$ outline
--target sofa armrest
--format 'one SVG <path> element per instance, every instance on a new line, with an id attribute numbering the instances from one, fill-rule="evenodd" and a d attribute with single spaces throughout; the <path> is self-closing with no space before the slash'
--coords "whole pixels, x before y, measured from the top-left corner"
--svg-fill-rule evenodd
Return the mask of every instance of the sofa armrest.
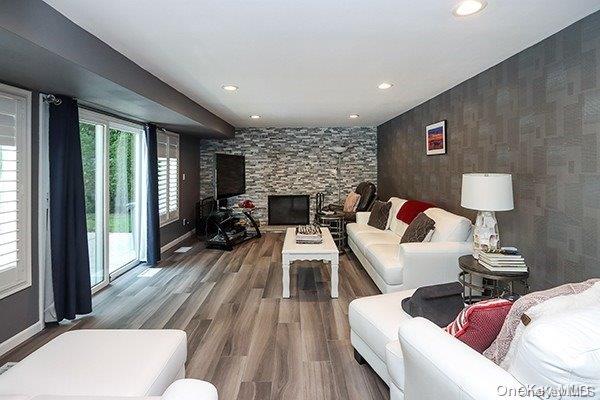
<path id="1" fill-rule="evenodd" d="M 357 224 L 366 225 L 368 222 L 371 212 L 356 212 L 356 222 Z"/>
<path id="2" fill-rule="evenodd" d="M 386 364 L 388 372 L 393 384 L 403 391 L 404 385 L 404 364 L 402 351 L 400 342 L 397 339 L 396 341 L 390 342 L 386 345 Z"/>
<path id="3" fill-rule="evenodd" d="M 472 254 L 473 248 L 472 242 L 426 242 L 422 243 L 404 243 L 399 245 L 398 254 L 399 261 L 403 267 L 404 282 L 405 288 L 417 288 L 423 286 L 452 282 L 457 281 L 459 272 L 458 258 L 463 255 Z"/>
<path id="4" fill-rule="evenodd" d="M 429 321 L 423 318 L 413 318 L 400 326 L 399 335 L 403 355 L 405 372 L 404 393 L 406 399 L 438 400 L 443 392 L 445 400 L 455 400 L 474 399 L 478 400 L 497 399 L 538 399 L 534 397 L 522 396 L 519 390 L 523 390 L 523 385 L 506 371 Z"/>
<path id="5" fill-rule="evenodd" d="M 161 400 L 218 400 L 218 396 L 217 389 L 211 383 L 196 379 L 180 379 L 171 384 L 162 395 Z"/>

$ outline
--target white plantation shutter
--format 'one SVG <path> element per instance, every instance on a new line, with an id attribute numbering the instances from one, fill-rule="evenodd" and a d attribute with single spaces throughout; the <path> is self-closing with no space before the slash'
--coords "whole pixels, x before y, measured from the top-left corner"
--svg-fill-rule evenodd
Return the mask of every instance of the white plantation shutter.
<path id="1" fill-rule="evenodd" d="M 31 285 L 30 244 L 30 176 L 29 161 L 30 143 L 31 93 L 4 85 L 0 85 L 0 299 Z"/>
<path id="2" fill-rule="evenodd" d="M 157 134 L 158 177 L 158 194 L 160 223 L 163 225 L 179 219 L 179 138 L 176 134 L 161 132 Z"/>

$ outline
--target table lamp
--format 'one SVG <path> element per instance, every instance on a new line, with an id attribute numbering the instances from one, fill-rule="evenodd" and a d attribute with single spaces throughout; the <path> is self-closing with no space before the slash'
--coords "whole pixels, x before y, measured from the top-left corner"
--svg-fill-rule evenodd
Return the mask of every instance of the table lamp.
<path id="1" fill-rule="evenodd" d="M 474 247 L 473 256 L 477 259 L 480 252 L 494 252 L 500 250 L 498 223 L 495 214 L 496 211 L 508 211 L 514 209 L 512 182 L 512 176 L 509 174 L 487 173 L 469 173 L 462 176 L 461 206 L 468 209 L 477 210 L 478 212 L 475 225 L 474 236 Z"/>

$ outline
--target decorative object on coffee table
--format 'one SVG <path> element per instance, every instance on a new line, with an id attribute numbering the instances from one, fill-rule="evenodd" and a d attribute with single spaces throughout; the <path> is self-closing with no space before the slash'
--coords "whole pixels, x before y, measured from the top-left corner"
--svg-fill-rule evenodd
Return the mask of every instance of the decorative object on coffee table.
<path id="1" fill-rule="evenodd" d="M 503 295 L 512 295 L 517 294 L 514 289 L 514 282 L 520 282 L 527 292 L 529 289 L 528 280 L 529 272 L 507 272 L 491 271 L 481 265 L 477 259 L 470 255 L 460 256 L 458 260 L 461 271 L 459 275 L 458 279 L 465 289 L 464 300 L 466 304 L 471 304 L 478 301 L 499 297 Z M 477 277 L 475 282 L 473 277 Z M 477 282 L 481 279 L 481 283 Z"/>
<path id="2" fill-rule="evenodd" d="M 323 240 L 321 230 L 319 226 L 315 225 L 305 225 L 296 227 L 296 233 L 295 238 L 297 244 L 321 244 Z"/>
<path id="3" fill-rule="evenodd" d="M 319 260 L 330 263 L 331 267 L 331 298 L 338 298 L 338 277 L 339 253 L 335 243 L 328 229 L 329 228 L 321 228 L 321 232 L 323 240 L 321 244 L 300 244 L 296 243 L 296 228 L 287 228 L 282 251 L 282 263 L 283 275 L 282 273 L 283 298 L 290 298 L 290 269 L 292 261 L 298 261 L 303 260 L 307 261 L 314 260 Z"/>
<path id="4" fill-rule="evenodd" d="M 437 123 L 426 126 L 426 155 L 437 155 L 446 154 L 447 151 L 446 146 L 446 121 L 444 120 Z"/>
<path id="5" fill-rule="evenodd" d="M 474 233 L 474 244 L 473 257 L 478 258 L 479 252 L 492 252 L 497 251 L 500 247 L 500 240 L 498 224 L 495 214 L 496 211 L 508 211 L 514 209 L 513 197 L 512 176 L 509 174 L 485 173 L 471 173 L 462 175 L 462 186 L 461 203 L 462 207 L 478 211 Z"/>

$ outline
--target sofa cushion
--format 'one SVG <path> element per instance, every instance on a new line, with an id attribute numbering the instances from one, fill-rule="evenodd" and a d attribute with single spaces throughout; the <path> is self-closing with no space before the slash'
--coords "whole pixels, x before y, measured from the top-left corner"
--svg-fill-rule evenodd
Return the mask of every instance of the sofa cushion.
<path id="1" fill-rule="evenodd" d="M 367 233 L 382 232 L 379 230 L 369 225 L 364 224 L 352 223 L 348 223 L 346 226 L 346 230 L 348 237 L 352 239 L 354 242 L 357 237 L 357 234 L 362 233 Z"/>
<path id="2" fill-rule="evenodd" d="M 403 267 L 398 257 L 398 243 L 391 244 L 373 244 L 367 247 L 364 253 L 366 258 L 384 281 L 389 285 L 398 285 L 403 283 Z"/>
<path id="3" fill-rule="evenodd" d="M 0 394 L 50 395 L 99 396 L 160 396 L 176 378 L 184 366 L 187 356 L 187 344 L 185 332 L 177 330 L 75 330 L 63 334 L 52 340 L 8 370 L 0 376 Z"/>
<path id="4" fill-rule="evenodd" d="M 382 361 L 386 359 L 386 345 L 390 342 L 394 341 L 398 339 L 398 330 L 403 321 L 409 320 L 412 318 L 402 310 L 401 304 L 403 299 L 409 297 L 414 293 L 414 290 L 409 290 L 380 295 L 365 297 L 353 300 L 349 306 L 349 320 L 352 331 L 362 339 Z"/>
<path id="5" fill-rule="evenodd" d="M 384 231 L 378 230 L 374 232 L 361 232 L 357 233 L 353 239 L 358 247 L 362 253 L 366 253 L 366 249 L 370 246 L 377 244 L 394 244 L 397 246 L 399 245 L 400 237 L 388 230 Z"/>
<path id="6" fill-rule="evenodd" d="M 483 354 L 488 358 L 497 364 L 502 365 L 510 348 L 514 336 L 520 323 L 522 314 L 527 312 L 530 308 L 547 300 L 559 296 L 571 295 L 583 292 L 593 286 L 596 282 L 600 282 L 600 279 L 591 279 L 583 282 L 565 284 L 549 289 L 530 293 L 523 296 L 516 300 L 507 317 L 497 338 Z"/>
<path id="7" fill-rule="evenodd" d="M 345 200 L 343 208 L 343 212 L 356 212 L 356 209 L 361 196 L 358 194 L 354 192 L 350 192 L 347 196 Z"/>
<path id="8" fill-rule="evenodd" d="M 600 307 L 594 305 L 589 307 L 549 315 L 532 321 L 525 329 L 517 345 L 517 350 L 508 370 L 515 378 L 525 385 L 560 387 L 595 387 L 595 391 L 600 385 L 600 322 Z"/>
<path id="9" fill-rule="evenodd" d="M 396 219 L 400 220 L 408 224 L 412 223 L 413 220 L 422 212 L 430 208 L 435 207 L 435 204 L 414 200 L 407 200 L 401 207 L 396 215 Z"/>
<path id="10" fill-rule="evenodd" d="M 389 213 L 392 203 L 388 202 L 385 203 L 380 201 L 376 200 L 373 204 L 369 218 L 367 224 L 384 231 L 387 227 L 387 222 L 389 217 Z"/>
<path id="11" fill-rule="evenodd" d="M 395 232 L 401 237 L 404 231 L 402 227 L 406 228 L 407 224 L 397 219 L 396 216 L 399 210 L 406 201 L 407 200 L 395 197 L 391 197 L 388 201 L 392 203 L 392 207 L 391 208 L 387 228 Z M 400 232 L 397 231 L 400 230 Z"/>
<path id="12" fill-rule="evenodd" d="M 449 212 L 439 208 L 429 208 L 424 213 L 435 221 L 435 229 L 431 238 L 431 242 L 464 242 L 468 240 L 471 233 L 471 221 L 466 218 Z"/>
<path id="13" fill-rule="evenodd" d="M 472 348 L 480 353 L 487 349 L 496 338 L 513 303 L 505 299 L 490 299 L 469 305 L 462 310 L 453 322 L 448 325 L 445 330 L 452 335 Z"/>
<path id="14" fill-rule="evenodd" d="M 400 243 L 409 243 L 422 242 L 429 237 L 429 241 L 433 231 L 435 227 L 435 222 L 425 214 L 421 212 L 409 225 L 402 236 Z"/>

